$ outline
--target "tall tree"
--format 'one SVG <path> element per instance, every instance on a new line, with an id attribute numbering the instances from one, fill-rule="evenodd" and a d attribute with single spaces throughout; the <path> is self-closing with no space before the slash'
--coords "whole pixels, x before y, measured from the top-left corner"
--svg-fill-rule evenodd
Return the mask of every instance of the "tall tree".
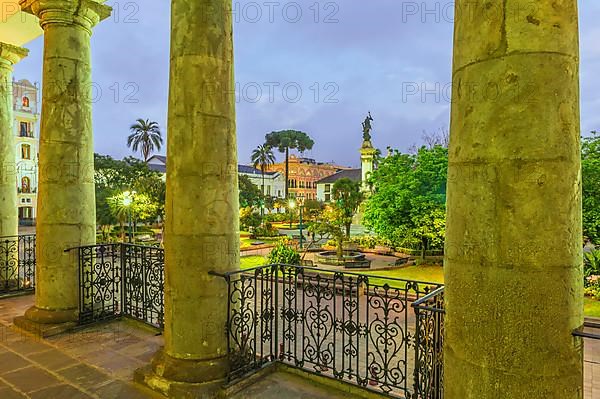
<path id="1" fill-rule="evenodd" d="M 265 172 L 267 167 L 275 163 L 275 157 L 273 153 L 272 148 L 265 144 L 261 144 L 251 153 L 251 159 L 253 163 L 254 168 L 260 168 L 262 177 L 262 189 L 263 201 L 266 196 L 265 191 Z M 261 219 L 263 216 L 263 207 L 261 207 Z"/>
<path id="2" fill-rule="evenodd" d="M 252 182 L 248 176 L 243 175 L 239 175 L 238 185 L 239 187 L 239 200 L 240 208 L 253 207 L 260 201 L 261 197 L 261 193 L 259 188 L 254 184 Z"/>
<path id="3" fill-rule="evenodd" d="M 143 157 L 145 162 L 147 162 L 151 153 L 155 150 L 160 150 L 163 143 L 162 135 L 158 123 L 153 121 L 137 119 L 135 123 L 129 127 L 132 132 L 128 137 L 127 142 L 127 146 L 131 148 L 135 152 L 140 151 Z"/>
<path id="4" fill-rule="evenodd" d="M 424 251 L 428 248 L 442 248 L 445 231 L 445 210 L 448 157 L 448 149 L 436 144 L 433 148 L 421 147 L 416 154 L 404 154 L 394 151 L 387 157 L 382 159 L 378 169 L 374 171 L 369 180 L 373 185 L 373 193 L 366 202 L 363 220 L 366 225 L 382 237 L 391 241 L 395 247 L 407 247 Z"/>
<path id="5" fill-rule="evenodd" d="M 312 149 L 314 142 L 306 133 L 294 130 L 283 130 L 281 131 L 275 131 L 270 133 L 265 136 L 265 144 L 272 148 L 277 148 L 280 152 L 285 153 L 285 179 L 286 183 L 285 188 L 285 198 L 288 199 L 289 175 L 289 149 L 295 149 L 302 153 L 303 152 Z"/>
<path id="6" fill-rule="evenodd" d="M 350 240 L 350 231 L 353 217 L 364 199 L 364 196 L 361 190 L 361 182 L 356 182 L 348 178 L 342 178 L 335 182 L 332 189 L 332 197 L 336 205 L 340 210 L 340 214 L 342 218 L 342 222 L 345 227 L 346 239 Z"/>

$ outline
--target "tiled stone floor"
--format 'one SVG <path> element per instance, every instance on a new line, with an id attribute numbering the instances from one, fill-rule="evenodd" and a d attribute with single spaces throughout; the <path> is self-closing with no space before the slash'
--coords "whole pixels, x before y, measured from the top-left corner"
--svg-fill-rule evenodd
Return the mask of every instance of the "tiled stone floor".
<path id="1" fill-rule="evenodd" d="M 148 363 L 152 355 L 162 344 L 162 336 L 157 336 L 155 331 L 127 321 L 115 321 L 43 340 L 14 329 L 11 324 L 14 317 L 22 314 L 33 302 L 33 296 L 0 299 L 0 399 L 143 399 L 165 399 L 163 396 L 131 382 L 134 370 Z M 269 376 L 234 396 L 233 399 L 259 398 L 263 399 L 324 398 L 351 398 L 348 393 L 338 396 L 329 389 L 322 389 L 296 376 L 285 373 L 278 373 Z M 585 339 L 584 399 L 600 399 L 600 341 Z"/>
<path id="2" fill-rule="evenodd" d="M 13 317 L 22 314 L 24 310 L 32 304 L 33 296 L 25 296 L 0 300 L 0 399 L 22 398 L 41 399 L 90 399 L 156 399 L 165 397 L 131 382 L 134 370 L 138 367 L 147 364 L 152 355 L 162 343 L 162 338 L 153 332 L 124 321 L 116 321 L 87 329 L 42 340 L 22 332 L 11 327 Z"/>

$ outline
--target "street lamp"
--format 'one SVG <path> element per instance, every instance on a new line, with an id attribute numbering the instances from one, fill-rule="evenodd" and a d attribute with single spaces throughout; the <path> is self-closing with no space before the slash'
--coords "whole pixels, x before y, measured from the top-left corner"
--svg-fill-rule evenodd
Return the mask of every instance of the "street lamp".
<path id="1" fill-rule="evenodd" d="M 124 206 L 128 208 L 129 230 L 129 235 L 128 233 L 129 239 L 129 243 L 132 243 L 132 208 L 133 198 L 137 192 L 133 191 L 131 192 L 126 190 L 123 194 L 123 198 L 122 202 Z"/>
<path id="2" fill-rule="evenodd" d="M 299 208 L 299 230 L 300 234 L 299 243 L 300 250 L 304 249 L 303 248 L 303 230 L 302 232 L 303 226 L 303 220 L 302 215 L 303 205 L 304 204 L 300 203 Z"/>

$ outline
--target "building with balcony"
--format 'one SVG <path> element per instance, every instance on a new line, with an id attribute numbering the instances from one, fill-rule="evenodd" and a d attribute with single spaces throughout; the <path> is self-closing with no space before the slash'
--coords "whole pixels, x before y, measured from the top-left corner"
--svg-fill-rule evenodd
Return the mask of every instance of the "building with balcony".
<path id="1" fill-rule="evenodd" d="M 16 159 L 15 161 L 19 225 L 31 225 L 35 224 L 37 200 L 38 178 L 39 118 L 40 115 L 38 99 L 39 87 L 24 79 L 17 81 L 13 81 L 13 101 L 14 123 L 13 133 L 16 138 Z"/>
<path id="2" fill-rule="evenodd" d="M 333 175 L 341 170 L 346 170 L 350 168 L 329 163 L 318 162 L 314 159 L 301 157 L 291 154 L 289 158 L 288 192 L 291 197 L 307 200 L 317 200 L 317 182 L 325 177 Z M 267 167 L 269 171 L 278 172 L 285 176 L 285 170 L 286 166 L 285 162 L 280 162 Z"/>

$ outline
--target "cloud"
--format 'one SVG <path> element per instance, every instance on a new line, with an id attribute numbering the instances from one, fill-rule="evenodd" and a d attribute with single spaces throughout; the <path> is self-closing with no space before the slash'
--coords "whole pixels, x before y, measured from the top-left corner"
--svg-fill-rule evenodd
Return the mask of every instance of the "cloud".
<path id="1" fill-rule="evenodd" d="M 271 10 L 262 2 L 234 1 L 235 64 L 238 95 L 237 118 L 239 161 L 248 163 L 250 151 L 263 141 L 265 133 L 275 130 L 291 128 L 307 131 L 315 140 L 316 145 L 309 155 L 323 161 L 333 160 L 346 165 L 357 165 L 361 136 L 361 123 L 367 111 L 371 111 L 375 119 L 373 135 L 375 144 L 383 150 L 388 146 L 404 149 L 419 141 L 423 131 L 435 131 L 449 125 L 449 105 L 443 88 L 451 81 L 453 20 L 451 2 L 379 0 L 370 2 L 341 0 L 336 2 L 285 2 L 273 4 Z M 92 38 L 93 80 L 103 93 L 94 106 L 95 151 L 119 157 L 131 154 L 124 144 L 129 126 L 137 117 L 155 119 L 166 131 L 168 90 L 170 2 L 109 2 L 116 7 L 113 16 L 96 27 Z M 600 98 L 597 72 L 600 68 L 600 30 L 595 26 L 600 13 L 599 2 L 580 2 L 581 28 L 582 130 L 600 129 L 597 116 Z M 38 39 L 28 46 L 31 50 L 30 56 L 15 68 L 15 77 L 41 81 L 42 40 Z M 439 91 L 437 95 L 406 95 L 411 84 Z M 302 93 L 297 102 L 295 95 L 299 87 Z M 263 90 L 257 99 L 257 86 Z"/>

